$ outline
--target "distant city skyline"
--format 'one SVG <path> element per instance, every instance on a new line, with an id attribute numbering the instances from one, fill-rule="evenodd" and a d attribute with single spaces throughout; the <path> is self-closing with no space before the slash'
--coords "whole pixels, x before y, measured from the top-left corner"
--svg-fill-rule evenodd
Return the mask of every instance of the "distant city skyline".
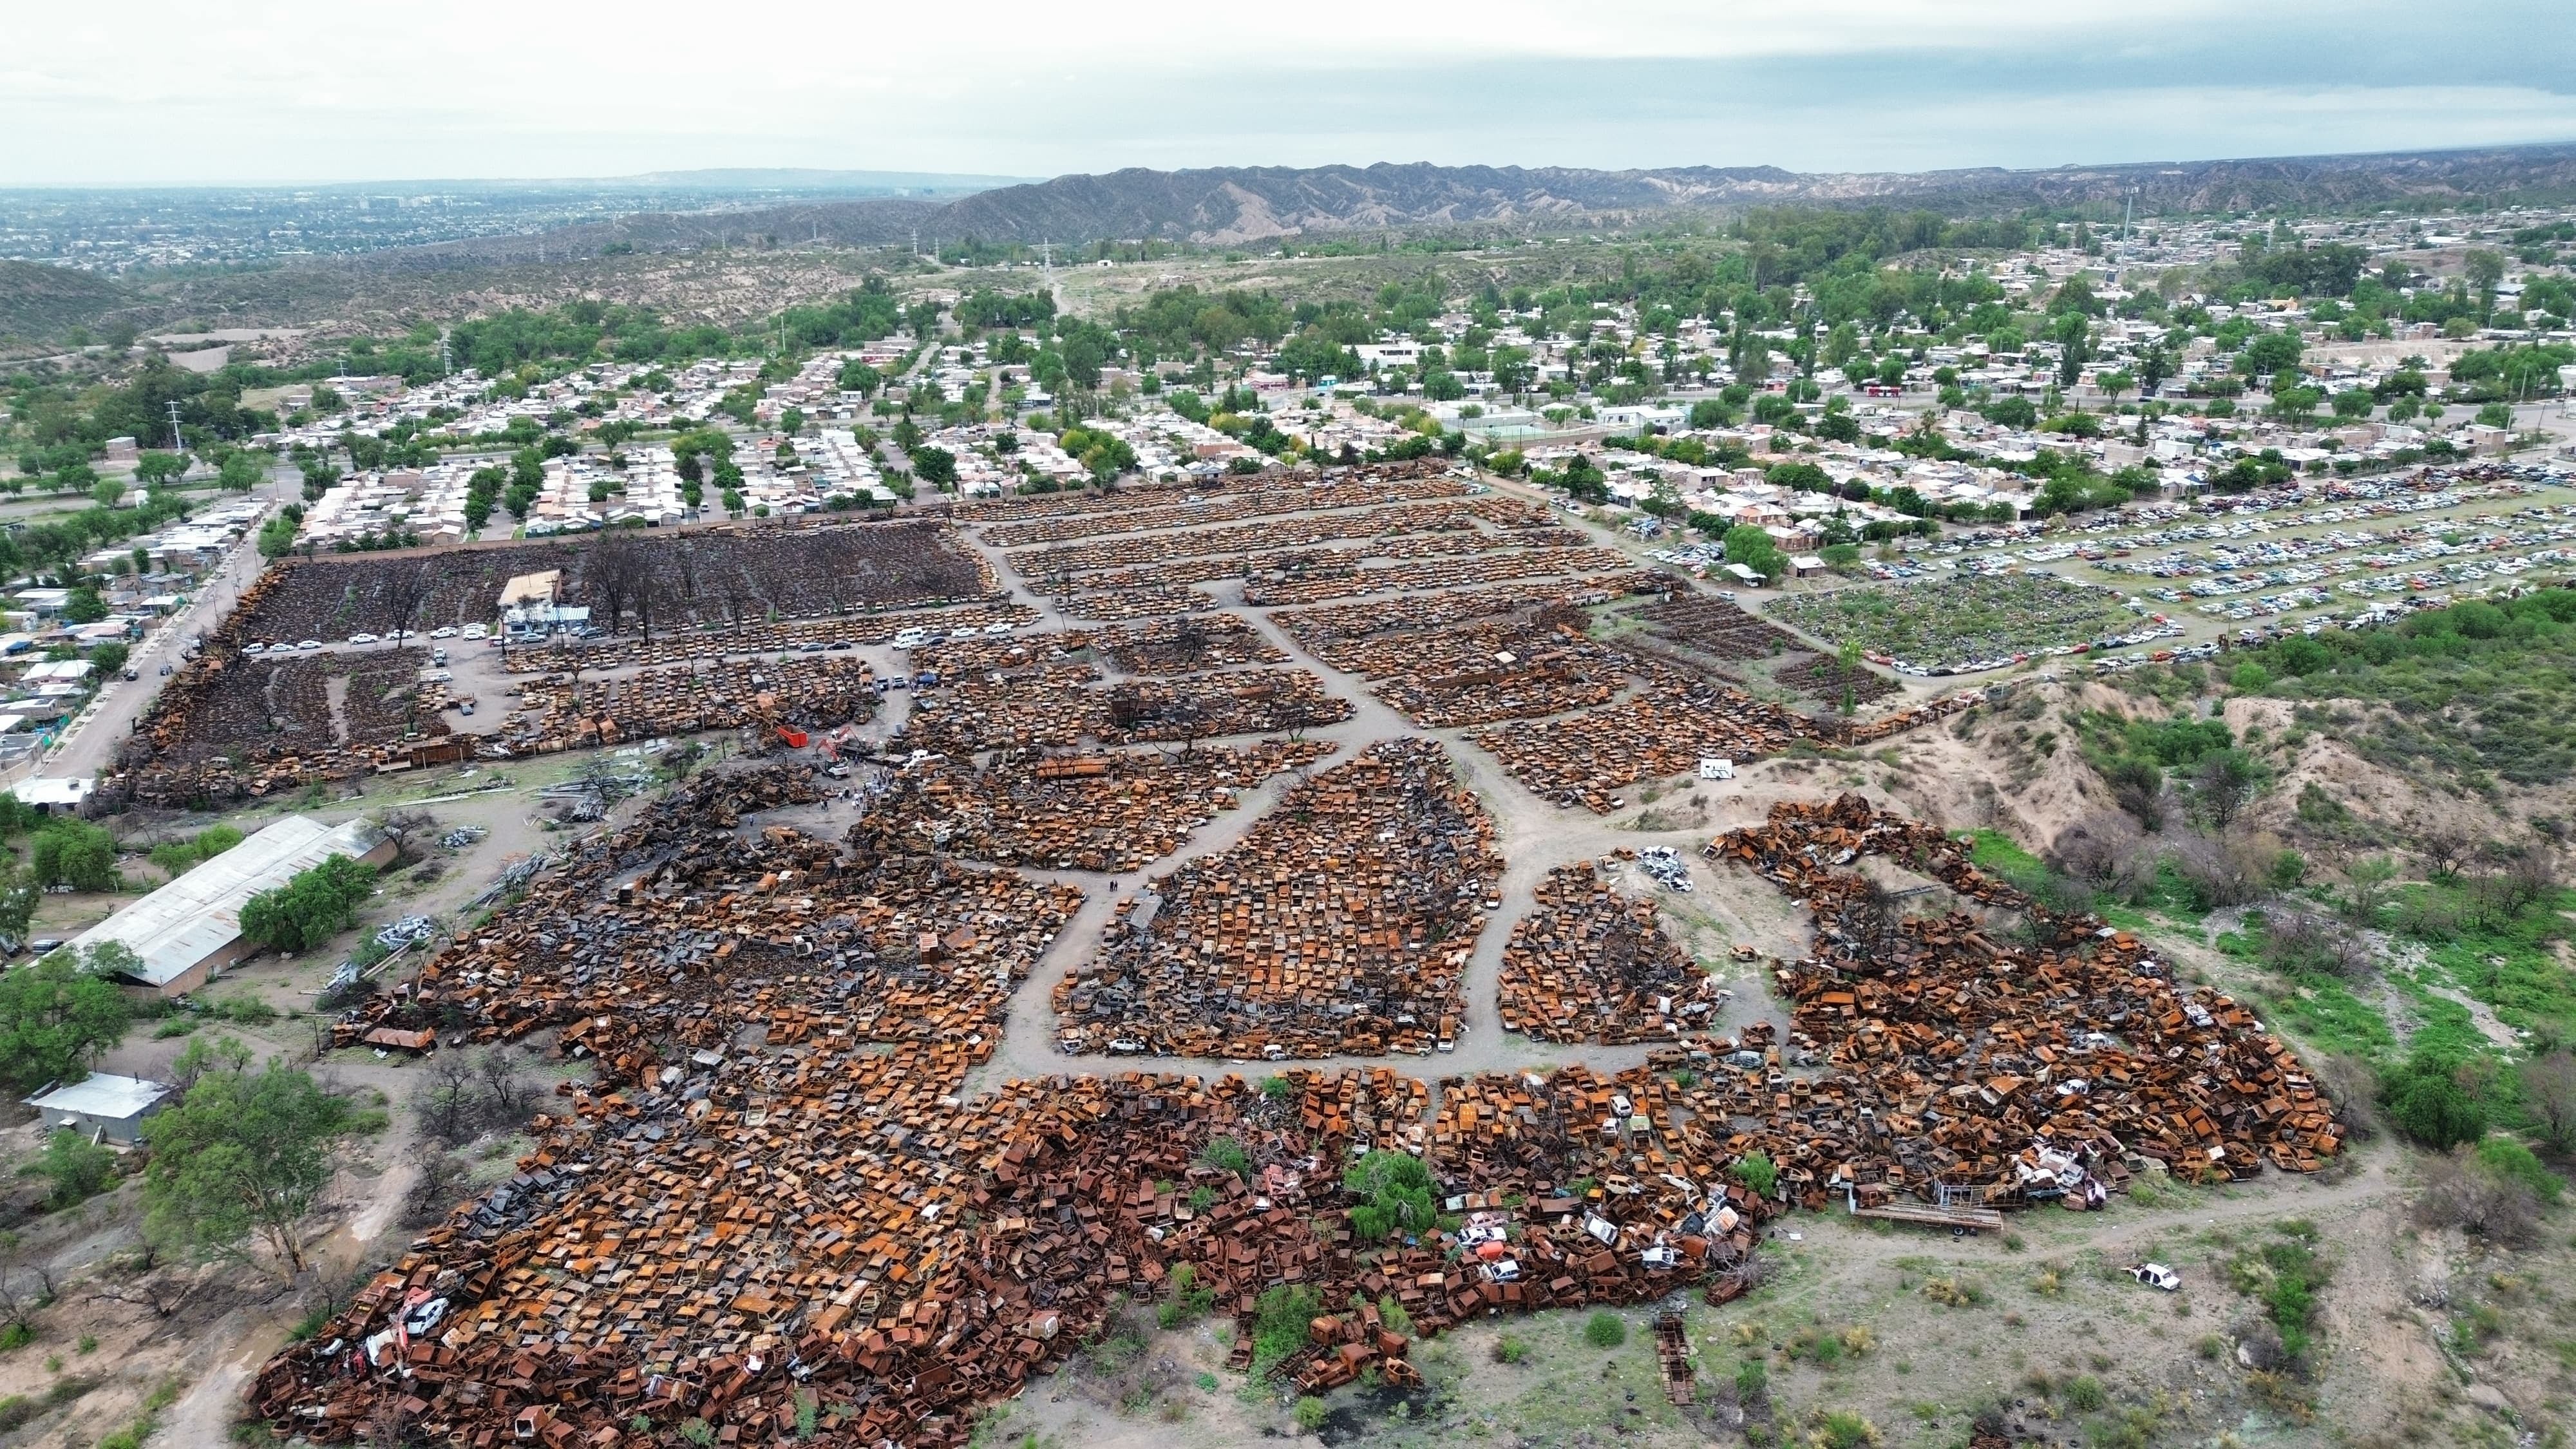
<path id="1" fill-rule="evenodd" d="M 1038 176 L 1144 167 L 1404 162 L 1610 168 L 1771 164 L 1804 171 L 1906 170 L 2366 152 L 2576 140 L 2576 34 L 2562 2 L 2479 0 L 2442 10 L 2363 0 L 2321 9 L 2277 0 L 2148 0 L 2032 8 L 1983 0 L 1830 0 L 1795 8 L 1657 0 L 1373 6 L 1326 0 L 1271 13 L 1135 0 L 1076 18 L 1016 1 L 874 14 L 792 0 L 737 18 L 658 0 L 610 7 L 473 0 L 402 13 L 294 0 L 234 7 L 133 0 L 110 8 L 35 7 L 13 18 L 10 57 L 0 63 L 0 132 L 26 143 L 0 149 L 0 186 L 194 184 L 604 177 L 699 168 L 796 167 Z"/>

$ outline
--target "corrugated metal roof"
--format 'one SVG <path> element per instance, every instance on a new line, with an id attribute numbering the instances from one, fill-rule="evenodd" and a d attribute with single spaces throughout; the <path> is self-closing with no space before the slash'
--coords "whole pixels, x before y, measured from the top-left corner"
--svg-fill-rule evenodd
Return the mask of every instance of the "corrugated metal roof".
<path id="1" fill-rule="evenodd" d="M 111 1120 L 123 1120 L 140 1114 L 171 1093 L 171 1087 L 150 1080 L 94 1072 L 84 1080 L 26 1101 L 28 1105 L 45 1114 L 64 1113 Z"/>
<path id="2" fill-rule="evenodd" d="M 361 819 L 332 828 L 308 817 L 291 814 L 120 911 L 71 943 L 76 950 L 111 939 L 132 950 L 142 963 L 132 978 L 159 988 L 239 938 L 241 907 L 255 894 L 284 885 L 292 876 L 336 854 L 357 858 L 365 855 L 379 842 L 376 832 Z"/>

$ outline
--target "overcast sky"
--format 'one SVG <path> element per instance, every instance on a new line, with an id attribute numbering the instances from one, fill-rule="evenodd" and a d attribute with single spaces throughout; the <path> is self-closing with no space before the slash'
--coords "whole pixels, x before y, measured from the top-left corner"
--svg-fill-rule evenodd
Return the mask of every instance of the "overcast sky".
<path id="1" fill-rule="evenodd" d="M 2437 7 L 2370 0 L 2021 0 L 1580 0 L 1375 0 L 1256 5 L 1140 0 L 1063 4 L 700 3 L 459 0 L 399 6 L 337 0 L 103 0 L 14 6 L 0 34 L 0 185 L 603 176 L 682 168 L 788 166 L 1041 176 L 1122 168 L 1392 161 L 1620 167 L 1774 164 L 1801 170 L 1873 170 L 2311 154 L 2576 139 L 2576 29 L 2567 0 L 2468 0 Z"/>

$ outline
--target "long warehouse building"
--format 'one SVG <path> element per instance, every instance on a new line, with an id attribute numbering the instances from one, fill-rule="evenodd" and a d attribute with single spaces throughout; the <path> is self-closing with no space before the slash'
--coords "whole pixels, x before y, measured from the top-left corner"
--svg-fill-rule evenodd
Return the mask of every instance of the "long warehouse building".
<path id="1" fill-rule="evenodd" d="M 331 827 L 302 815 L 289 815 L 262 829 L 229 850 L 193 868 L 71 942 L 78 951 L 103 941 L 116 941 L 133 952 L 141 964 L 118 979 L 130 989 L 166 997 L 193 992 L 226 967 L 249 956 L 255 948 L 241 936 L 240 912 L 253 895 L 283 886 L 296 874 L 339 854 L 375 866 L 391 861 L 396 846 L 362 819 Z"/>

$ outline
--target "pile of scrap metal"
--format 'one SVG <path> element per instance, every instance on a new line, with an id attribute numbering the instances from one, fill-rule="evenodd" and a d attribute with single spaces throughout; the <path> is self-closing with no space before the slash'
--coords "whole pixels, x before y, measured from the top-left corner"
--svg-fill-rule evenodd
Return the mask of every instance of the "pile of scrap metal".
<path id="1" fill-rule="evenodd" d="M 2341 1147 L 2330 1104 L 2295 1055 L 2228 996 L 2183 983 L 2134 936 L 2089 917 L 2059 916 L 1973 867 L 1967 843 L 1848 795 L 1829 804 L 1779 803 L 1765 825 L 1730 832 L 1707 847 L 1712 859 L 1746 863 L 1804 905 L 1816 921 L 1817 955 L 1777 967 L 1780 994 L 1795 1002 L 1791 1043 L 1834 1070 L 1814 1083 L 1766 1073 L 1750 1094 L 1788 1107 L 1766 1115 L 1792 1130 L 1781 1177 L 1806 1201 L 1875 1187 L 1931 1200 L 2006 1203 L 2073 1193 L 2076 1204 L 2096 1199 L 2091 1180 L 2117 1181 L 2132 1157 L 2158 1160 L 2178 1176 L 2251 1177 L 2266 1160 L 2286 1171 L 2312 1171 Z M 1966 909 L 1906 920 L 1901 897 L 1849 867 L 1875 855 L 1944 884 L 1968 905 L 2027 914 L 2029 945 L 2000 942 Z"/>

